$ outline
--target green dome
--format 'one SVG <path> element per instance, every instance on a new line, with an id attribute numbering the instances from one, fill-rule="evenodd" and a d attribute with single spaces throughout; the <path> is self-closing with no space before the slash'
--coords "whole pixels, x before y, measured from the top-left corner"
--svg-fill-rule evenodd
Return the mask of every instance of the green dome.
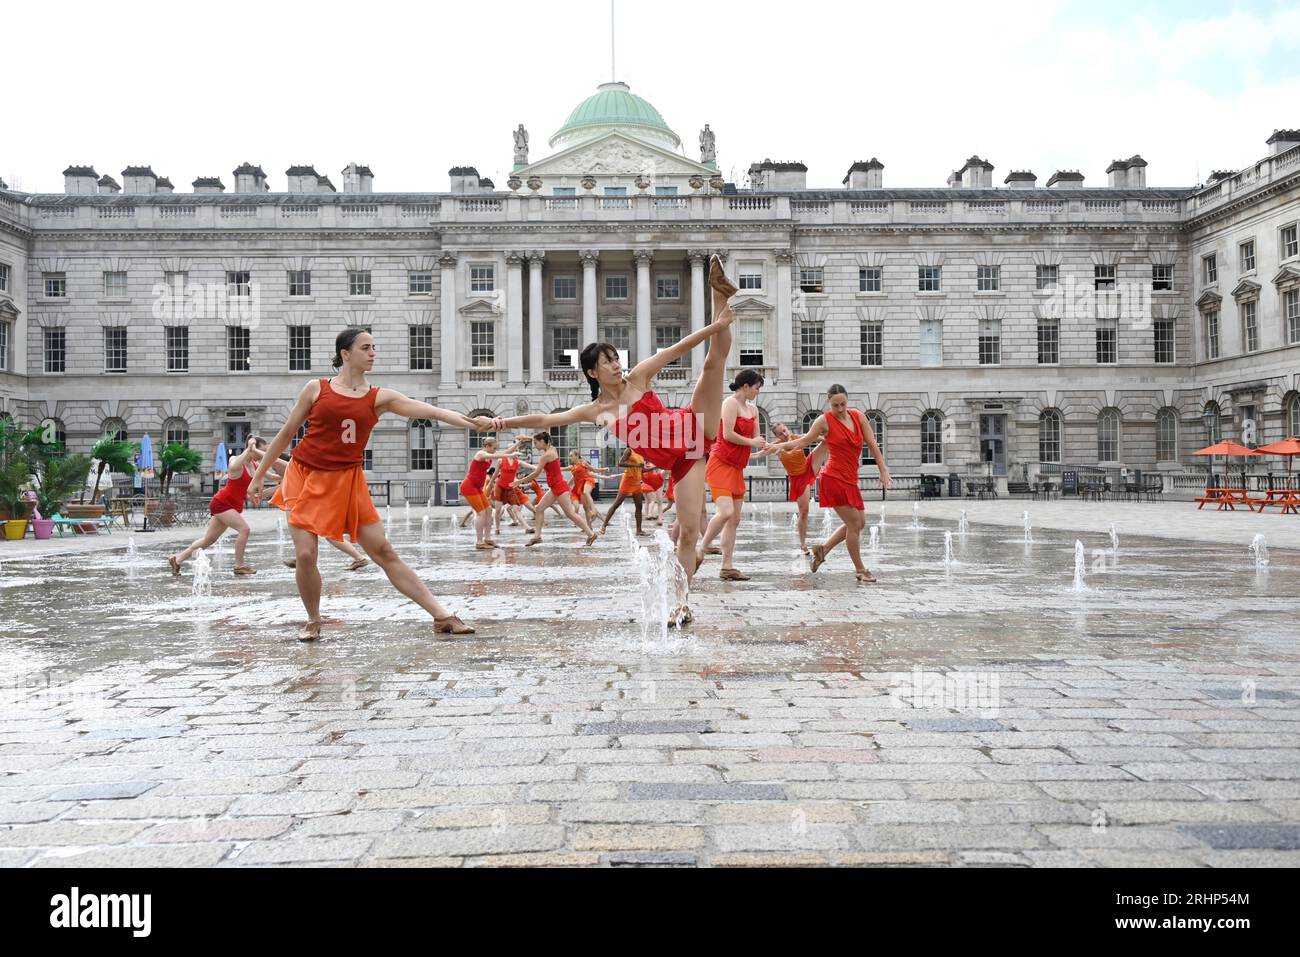
<path id="1" fill-rule="evenodd" d="M 597 93 L 589 97 L 574 109 L 563 126 L 550 139 L 551 147 L 564 147 L 593 138 L 615 128 L 623 128 L 633 135 L 677 149 L 680 145 L 680 139 L 668 126 L 660 113 L 644 99 L 630 92 L 627 84 L 613 82 L 600 85 Z"/>

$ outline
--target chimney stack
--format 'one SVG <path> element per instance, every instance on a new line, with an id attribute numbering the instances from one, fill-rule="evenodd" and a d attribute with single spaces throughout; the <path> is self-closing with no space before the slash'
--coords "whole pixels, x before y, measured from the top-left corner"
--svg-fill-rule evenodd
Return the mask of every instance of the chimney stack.
<path id="1" fill-rule="evenodd" d="M 65 179 L 65 194 L 74 195 L 94 194 L 99 176 L 91 166 L 70 166 L 62 172 Z"/>
<path id="2" fill-rule="evenodd" d="M 1008 188 L 1017 189 L 1031 189 L 1036 187 L 1036 175 L 1031 171 L 1013 171 L 1005 178 L 1004 183 Z"/>
<path id="3" fill-rule="evenodd" d="M 992 188 L 992 179 L 993 165 L 977 156 L 973 156 L 968 159 L 963 167 L 957 171 L 963 188 Z"/>
<path id="4" fill-rule="evenodd" d="M 232 172 L 235 178 L 235 193 L 263 193 L 269 191 L 266 175 L 262 168 L 246 162 Z"/>
<path id="5" fill-rule="evenodd" d="M 165 177 L 158 177 L 156 185 L 158 194 L 170 194 L 174 192 L 174 188 L 169 178 Z"/>
<path id="6" fill-rule="evenodd" d="M 868 161 L 858 161 L 853 163 L 842 183 L 850 189 L 882 189 L 883 165 L 874 157 Z"/>
<path id="7" fill-rule="evenodd" d="M 1082 188 L 1084 176 L 1076 170 L 1058 170 L 1048 180 L 1046 186 L 1050 188 Z"/>
<path id="8" fill-rule="evenodd" d="M 200 177 L 193 181 L 192 185 L 194 193 L 199 194 L 214 194 L 223 193 L 225 188 L 221 180 L 215 177 Z"/>
<path id="9" fill-rule="evenodd" d="M 1266 142 L 1270 149 L 1270 155 L 1277 155 L 1290 149 L 1300 144 L 1300 130 L 1275 130 Z"/>
<path id="10" fill-rule="evenodd" d="M 475 193 L 480 192 L 480 177 L 477 169 L 471 166 L 459 166 L 449 169 L 450 187 L 450 192 L 460 194 Z"/>
<path id="11" fill-rule="evenodd" d="M 752 164 L 749 169 L 752 188 L 767 190 L 799 190 L 806 189 L 807 173 L 807 166 L 799 161 L 774 161 L 766 159 L 760 163 Z"/>
<path id="12" fill-rule="evenodd" d="M 342 170 L 343 178 L 343 193 L 373 193 L 373 174 L 368 166 L 361 166 L 353 162 Z"/>
<path id="13" fill-rule="evenodd" d="M 99 193 L 102 194 L 114 195 L 120 192 L 121 187 L 110 175 L 106 174 L 99 179 L 97 184 Z"/>
<path id="14" fill-rule="evenodd" d="M 315 170 L 313 166 L 307 165 L 292 166 L 286 170 L 287 182 L 286 190 L 290 193 L 315 193 L 320 191 L 320 176 Z"/>
<path id="15" fill-rule="evenodd" d="M 133 195 L 149 195 L 157 192 L 157 176 L 149 166 L 132 166 L 122 170 L 124 192 Z"/>

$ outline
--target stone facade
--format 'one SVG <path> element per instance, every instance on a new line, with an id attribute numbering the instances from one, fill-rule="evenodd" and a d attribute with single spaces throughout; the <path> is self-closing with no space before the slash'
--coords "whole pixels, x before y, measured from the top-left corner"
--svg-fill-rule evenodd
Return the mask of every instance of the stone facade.
<path id="1" fill-rule="evenodd" d="M 1300 431 L 1300 262 L 1293 236 L 1300 213 L 1300 140 L 1273 137 L 1270 157 L 1202 188 L 1149 188 L 1140 156 L 1116 162 L 1103 189 L 1059 173 L 1040 189 L 1026 172 L 994 188 L 991 163 L 974 156 L 945 189 L 887 189 L 879 161 L 853 164 L 844 189 L 807 189 L 802 163 L 756 163 L 755 190 L 724 185 L 711 166 L 669 151 L 665 135 L 611 125 L 553 137 L 561 151 L 517 170 L 502 193 L 459 166 L 448 193 L 376 194 L 369 167 L 348 166 L 340 193 L 311 167 L 292 167 L 291 192 L 271 192 L 259 166 L 235 170 L 235 192 L 158 193 L 152 171 L 124 173 L 125 192 L 95 184 L 93 167 L 69 167 L 66 195 L 0 192 L 0 317 L 6 353 L 0 376 L 0 411 L 28 424 L 54 417 L 74 450 L 86 450 L 111 419 L 121 419 L 130 438 L 182 428 L 205 451 L 245 429 L 272 434 L 307 377 L 329 375 L 334 334 L 349 324 L 370 326 L 378 342 L 377 382 L 452 408 L 498 414 L 564 409 L 589 396 L 566 353 L 598 337 L 616 342 L 634 362 L 708 321 L 703 274 L 707 255 L 718 253 L 742 286 L 730 366 L 756 365 L 767 378 L 760 400 L 767 421 L 799 424 L 820 407 L 827 386 L 842 382 L 858 407 L 879 413 L 894 474 L 965 471 L 989 453 L 1010 477 L 1065 463 L 1179 469 L 1207 439 L 1206 404 L 1218 403 L 1222 435 L 1269 441 Z M 379 479 L 431 479 L 433 434 L 389 417 L 373 434 L 370 475 Z M 451 430 L 437 436 L 437 469 L 444 479 L 463 470 L 469 437 Z M 702 355 L 664 372 L 656 385 L 671 401 L 687 402 Z M 589 451 L 605 438 L 575 427 L 560 442 Z M 1044 413 L 1059 421 L 1059 453 L 1041 446 Z M 186 371 L 168 371 L 181 336 L 165 326 L 185 327 Z M 110 355 L 125 335 L 125 371 L 107 371 Z M 1101 442 L 1106 416 L 1118 417 L 1114 445 Z M 1212 356 L 1207 315 L 1218 314 L 1218 353 Z"/>

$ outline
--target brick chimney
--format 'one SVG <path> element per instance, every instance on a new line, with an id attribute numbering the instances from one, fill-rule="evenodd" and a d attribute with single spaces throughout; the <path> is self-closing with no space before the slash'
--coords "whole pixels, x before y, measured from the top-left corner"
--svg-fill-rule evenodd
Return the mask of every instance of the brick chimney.
<path id="1" fill-rule="evenodd" d="M 199 194 L 214 194 L 223 193 L 225 188 L 221 180 L 215 177 L 200 177 L 193 181 L 192 185 L 194 193 Z"/>
<path id="2" fill-rule="evenodd" d="M 149 195 L 157 192 L 157 175 L 147 166 L 131 166 L 122 171 L 124 192 L 133 195 Z"/>
<path id="3" fill-rule="evenodd" d="M 1046 186 L 1050 188 L 1082 188 L 1084 180 L 1084 176 L 1076 170 L 1058 170 L 1048 180 Z"/>
<path id="4" fill-rule="evenodd" d="M 1300 130 L 1275 130 L 1266 142 L 1270 149 L 1270 155 L 1277 155 L 1290 149 L 1300 144 Z"/>
<path id="5" fill-rule="evenodd" d="M 1013 171 L 1004 179 L 1004 183 L 1008 188 L 1017 189 L 1027 189 L 1036 187 L 1036 175 L 1031 171 Z"/>
<path id="6" fill-rule="evenodd" d="M 65 194 L 74 195 L 94 194 L 99 176 L 91 166 L 70 166 L 63 171 L 65 181 Z"/>
<path id="7" fill-rule="evenodd" d="M 882 189 L 883 165 L 874 157 L 868 161 L 858 161 L 853 163 L 842 183 L 850 189 Z"/>
<path id="8" fill-rule="evenodd" d="M 373 193 L 373 174 L 368 166 L 362 166 L 352 162 L 342 170 L 343 178 L 343 193 Z"/>
<path id="9" fill-rule="evenodd" d="M 235 178 L 235 193 L 263 193 L 269 191 L 266 175 L 262 168 L 246 162 L 232 172 Z"/>

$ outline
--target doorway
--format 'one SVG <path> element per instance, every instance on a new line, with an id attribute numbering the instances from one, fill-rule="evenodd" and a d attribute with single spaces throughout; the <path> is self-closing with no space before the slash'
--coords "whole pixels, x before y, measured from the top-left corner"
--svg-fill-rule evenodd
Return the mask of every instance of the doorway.
<path id="1" fill-rule="evenodd" d="M 980 458 L 983 463 L 991 463 L 993 476 L 1004 477 L 1007 473 L 1006 442 L 1006 415 L 982 414 L 980 418 Z"/>

